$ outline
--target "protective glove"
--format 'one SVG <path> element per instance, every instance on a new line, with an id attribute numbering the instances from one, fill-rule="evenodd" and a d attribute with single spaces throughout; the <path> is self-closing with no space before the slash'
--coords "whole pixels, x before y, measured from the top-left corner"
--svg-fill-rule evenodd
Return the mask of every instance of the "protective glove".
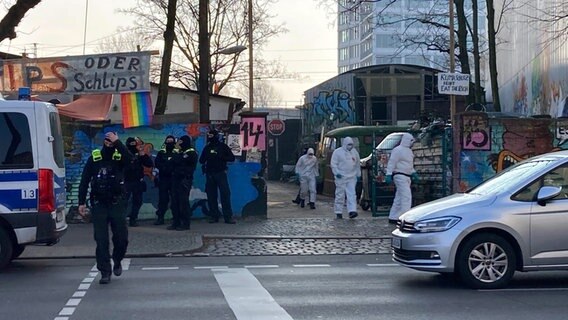
<path id="1" fill-rule="evenodd" d="M 411 180 L 413 183 L 417 183 L 419 181 L 419 177 L 417 173 L 415 172 L 414 173 L 413 172 L 411 176 Z"/>
<path id="2" fill-rule="evenodd" d="M 336 173 L 335 178 L 340 179 L 343 177 L 341 174 L 337 174 Z"/>
<path id="3" fill-rule="evenodd" d="M 392 175 L 386 175 L 385 178 L 385 183 L 389 185 L 392 183 Z"/>

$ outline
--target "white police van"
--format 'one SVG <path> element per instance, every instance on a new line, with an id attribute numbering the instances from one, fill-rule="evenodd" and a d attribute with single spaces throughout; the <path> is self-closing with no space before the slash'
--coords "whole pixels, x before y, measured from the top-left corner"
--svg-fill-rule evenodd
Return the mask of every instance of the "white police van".
<path id="1" fill-rule="evenodd" d="M 29 101 L 0 100 L 0 269 L 4 268 L 14 259 L 20 255 L 27 244 L 55 244 L 68 228 L 65 219 L 65 205 L 66 199 L 63 142 L 59 116 L 56 107 L 50 103 Z"/>

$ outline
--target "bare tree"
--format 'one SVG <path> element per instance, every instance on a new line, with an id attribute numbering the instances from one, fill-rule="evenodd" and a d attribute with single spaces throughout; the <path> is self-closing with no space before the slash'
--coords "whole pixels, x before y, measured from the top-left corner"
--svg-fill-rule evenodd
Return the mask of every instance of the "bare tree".
<path id="1" fill-rule="evenodd" d="M 246 1 L 234 0 L 210 0 L 209 9 L 209 28 L 211 52 L 211 60 L 209 76 L 209 92 L 213 92 L 213 85 L 220 91 L 229 83 L 239 79 L 248 79 L 248 62 L 242 54 L 238 53 L 228 55 L 222 54 L 222 50 L 240 45 L 247 45 L 247 6 Z M 189 89 L 199 89 L 199 41 L 198 37 L 199 9 L 197 0 L 178 0 L 175 27 L 174 48 L 171 69 L 169 75 L 171 80 Z M 167 10 L 166 0 L 138 0 L 137 6 L 123 11 L 136 16 L 136 25 L 138 29 L 156 39 L 161 39 L 164 33 Z M 254 6 L 253 29 L 253 44 L 257 54 L 254 61 L 255 67 L 255 77 L 263 76 L 256 66 L 265 63 L 259 59 L 263 46 L 273 37 L 287 30 L 283 26 L 271 24 L 270 5 L 276 0 L 255 0 Z"/>
<path id="2" fill-rule="evenodd" d="M 166 27 L 164 33 L 164 50 L 162 58 L 158 96 L 154 113 L 158 115 L 164 114 L 167 106 L 167 100 L 169 84 L 169 75 L 171 67 L 172 55 L 175 38 L 175 25 L 177 13 L 177 0 L 168 0 L 168 4 L 166 10 L 166 20 L 167 18 Z"/>
<path id="3" fill-rule="evenodd" d="M 109 53 L 124 52 L 141 51 L 150 50 L 154 41 L 146 35 L 132 28 L 118 28 L 116 35 L 102 39 L 94 50 L 97 53 Z"/>
<path id="4" fill-rule="evenodd" d="M 11 40 L 17 38 L 16 30 L 15 30 L 27 12 L 33 8 L 42 1 L 40 0 L 17 0 L 16 3 L 11 6 L 8 11 L 4 17 L 0 22 L 0 41 L 7 39 L 7 38 Z"/>

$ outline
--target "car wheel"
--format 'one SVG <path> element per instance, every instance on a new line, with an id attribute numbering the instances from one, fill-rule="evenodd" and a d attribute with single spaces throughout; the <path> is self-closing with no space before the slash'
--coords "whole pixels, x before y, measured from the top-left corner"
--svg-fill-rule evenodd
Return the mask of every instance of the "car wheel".
<path id="1" fill-rule="evenodd" d="M 15 259 L 19 257 L 24 251 L 26 246 L 24 245 L 14 245 L 13 248 L 12 255 L 12 259 Z"/>
<path id="2" fill-rule="evenodd" d="M 492 234 L 479 234 L 473 236 L 465 242 L 457 256 L 457 270 L 461 279 L 467 286 L 477 289 L 492 289 L 501 288 L 507 285 L 515 272 L 516 260 L 514 250 L 507 240 L 499 236 Z"/>
<path id="3" fill-rule="evenodd" d="M 12 259 L 13 249 L 13 245 L 11 240 L 8 234 L 5 229 L 0 227 L 0 269 L 4 268 L 9 264 Z"/>
<path id="4" fill-rule="evenodd" d="M 364 200 L 360 202 L 360 206 L 362 210 L 367 211 L 368 211 L 371 205 L 369 201 L 366 201 Z"/>

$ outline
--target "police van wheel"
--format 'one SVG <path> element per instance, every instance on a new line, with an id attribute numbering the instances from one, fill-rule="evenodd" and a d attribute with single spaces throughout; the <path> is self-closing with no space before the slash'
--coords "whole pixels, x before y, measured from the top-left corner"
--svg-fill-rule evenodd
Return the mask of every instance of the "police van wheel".
<path id="1" fill-rule="evenodd" d="M 13 245 L 11 240 L 7 232 L 4 228 L 0 228 L 0 269 L 4 268 L 9 264 L 12 259 L 13 251 Z"/>
<path id="2" fill-rule="evenodd" d="M 24 245 L 14 245 L 13 248 L 12 255 L 12 259 L 16 259 L 17 258 L 23 253 L 26 246 Z"/>

